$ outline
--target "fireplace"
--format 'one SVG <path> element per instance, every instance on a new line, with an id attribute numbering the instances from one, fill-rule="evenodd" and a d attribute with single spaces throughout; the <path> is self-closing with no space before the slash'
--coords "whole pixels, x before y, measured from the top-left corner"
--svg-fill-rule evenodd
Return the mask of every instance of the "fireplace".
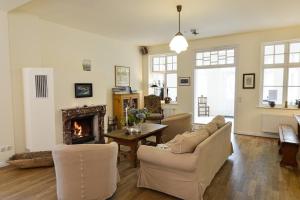
<path id="1" fill-rule="evenodd" d="M 104 143 L 104 118 L 106 111 L 106 107 L 104 104 L 99 106 L 89 106 L 67 109 L 62 109 L 63 129 L 63 139 L 65 144 L 78 144 L 91 142 L 100 143 Z"/>
<path id="2" fill-rule="evenodd" d="M 72 144 L 77 144 L 89 142 L 94 140 L 95 139 L 93 122 L 94 120 L 94 116 L 88 116 L 86 117 L 81 117 L 75 118 L 71 120 L 71 126 Z"/>

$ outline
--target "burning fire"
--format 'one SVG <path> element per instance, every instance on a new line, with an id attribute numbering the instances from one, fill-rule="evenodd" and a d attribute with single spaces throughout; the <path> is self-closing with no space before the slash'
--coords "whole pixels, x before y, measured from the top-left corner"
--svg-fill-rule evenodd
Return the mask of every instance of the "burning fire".
<path id="1" fill-rule="evenodd" d="M 79 137 L 83 137 L 82 130 L 82 126 L 80 125 L 75 121 L 74 124 L 74 134 Z"/>

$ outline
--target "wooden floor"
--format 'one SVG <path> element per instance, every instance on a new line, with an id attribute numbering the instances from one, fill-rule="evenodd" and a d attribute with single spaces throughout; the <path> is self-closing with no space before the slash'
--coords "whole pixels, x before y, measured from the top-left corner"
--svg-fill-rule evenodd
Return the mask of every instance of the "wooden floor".
<path id="1" fill-rule="evenodd" d="M 300 200 L 300 169 L 295 170 L 279 167 L 280 158 L 277 153 L 278 152 L 277 141 L 273 139 L 261 138 L 248 136 L 237 135 L 233 136 L 234 153 L 228 160 L 216 176 L 206 191 L 204 197 L 205 200 L 253 200 Z M 0 200 L 34 200 L 38 199 L 45 200 L 52 200 L 56 199 L 56 190 L 54 168 L 20 170 L 10 167 L 0 169 Z M 127 161 L 121 161 L 119 168 L 121 177 L 121 181 L 115 194 L 111 199 L 114 200 L 166 200 L 175 198 L 152 190 L 136 188 L 137 174 L 137 169 L 132 168 Z"/>

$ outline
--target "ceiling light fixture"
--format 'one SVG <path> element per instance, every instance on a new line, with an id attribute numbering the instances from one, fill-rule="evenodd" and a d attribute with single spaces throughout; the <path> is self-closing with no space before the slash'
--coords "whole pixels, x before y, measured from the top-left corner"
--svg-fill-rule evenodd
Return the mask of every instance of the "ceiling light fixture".
<path id="1" fill-rule="evenodd" d="M 180 13 L 182 9 L 182 7 L 181 5 L 177 5 L 177 10 L 179 14 L 179 31 L 174 37 L 171 41 L 169 45 L 170 49 L 170 50 L 174 51 L 178 54 L 183 51 L 187 50 L 188 45 L 187 41 L 183 35 L 180 31 Z"/>

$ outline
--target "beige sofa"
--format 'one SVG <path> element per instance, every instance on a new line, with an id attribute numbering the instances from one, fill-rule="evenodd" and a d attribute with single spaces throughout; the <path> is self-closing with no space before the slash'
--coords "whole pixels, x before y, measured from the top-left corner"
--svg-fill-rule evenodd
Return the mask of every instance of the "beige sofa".
<path id="1" fill-rule="evenodd" d="M 182 114 L 178 114 L 170 116 L 166 118 L 161 121 L 161 124 L 168 125 L 168 127 L 162 131 L 162 143 L 166 143 L 172 139 L 178 134 L 180 134 L 186 131 L 190 131 L 192 128 L 192 115 L 189 113 L 180 113 Z"/>
<path id="2" fill-rule="evenodd" d="M 57 189 L 57 196 L 59 200 L 72 200 L 87 199 L 102 200 L 111 197 L 116 190 L 119 177 L 117 166 L 118 145 L 114 142 L 109 144 L 91 144 L 69 145 L 57 145 L 52 152 L 55 166 Z"/>
<path id="3" fill-rule="evenodd" d="M 203 195 L 207 187 L 211 182 L 215 175 L 219 170 L 227 159 L 232 154 L 231 135 L 231 122 L 228 122 L 214 133 L 197 146 L 193 153 L 175 154 L 168 150 L 142 145 L 138 151 L 138 157 L 140 161 L 140 169 L 138 175 L 138 181 L 137 186 L 140 187 L 148 188 L 166 193 L 182 199 L 196 200 L 203 199 Z"/>

